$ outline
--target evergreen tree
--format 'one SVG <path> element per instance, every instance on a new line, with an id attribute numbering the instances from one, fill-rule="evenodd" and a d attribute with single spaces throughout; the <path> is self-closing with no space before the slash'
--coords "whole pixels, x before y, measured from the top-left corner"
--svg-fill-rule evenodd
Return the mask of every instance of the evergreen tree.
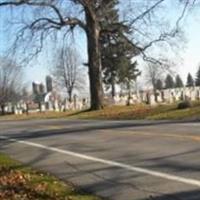
<path id="1" fill-rule="evenodd" d="M 107 89 L 109 89 L 111 85 L 112 95 L 114 98 L 115 94 L 115 89 L 117 70 L 117 60 L 116 51 L 117 49 L 113 39 L 113 33 L 106 32 L 106 33 L 101 34 L 100 40 L 101 48 L 101 54 L 103 73 L 103 81 L 107 87 Z M 100 13 L 101 16 L 103 16 L 101 21 L 101 25 L 102 29 L 106 29 L 111 26 L 112 23 L 118 23 L 119 19 L 118 12 L 116 8 L 115 8 L 118 3 L 118 0 L 112 0 L 110 1 L 102 1 L 104 5 L 104 7 L 108 9 L 107 10 L 103 10 L 101 11 L 106 13 Z"/>
<path id="2" fill-rule="evenodd" d="M 180 76 L 178 75 L 177 74 L 175 82 L 175 86 L 176 88 L 180 88 L 184 87 L 183 81 L 182 80 Z"/>
<path id="3" fill-rule="evenodd" d="M 170 89 L 175 87 L 175 84 L 173 79 L 171 75 L 169 74 L 168 74 L 165 80 L 165 87 L 166 89 Z"/>
<path id="4" fill-rule="evenodd" d="M 155 89 L 158 90 L 162 90 L 163 88 L 163 84 L 161 80 L 159 79 L 158 79 L 155 84 Z"/>
<path id="5" fill-rule="evenodd" d="M 200 86 L 200 65 L 196 75 L 195 84 L 196 86 Z"/>
<path id="6" fill-rule="evenodd" d="M 118 10 L 116 8 L 117 3 L 118 5 L 118 0 L 111 0 L 109 1 L 104 1 L 105 7 L 110 9 L 105 12 L 107 13 L 103 15 L 104 17 L 101 23 L 102 29 L 108 29 L 110 28 L 115 31 L 103 33 L 102 32 L 100 40 L 101 46 L 101 53 L 103 73 L 103 80 L 107 87 L 108 88 L 112 87 L 111 88 L 112 97 L 116 96 L 115 95 L 115 84 L 121 80 L 121 76 L 119 79 L 119 74 L 120 68 L 124 68 L 123 71 L 125 70 L 130 71 L 129 67 L 123 67 L 126 66 L 131 66 L 131 59 L 134 55 L 135 52 L 133 48 L 128 42 L 124 40 L 123 34 L 127 33 L 130 31 L 127 26 L 126 26 L 121 22 L 119 20 Z"/>
<path id="7" fill-rule="evenodd" d="M 119 72 L 118 76 L 119 78 L 118 83 L 123 84 L 128 92 L 128 101 L 127 105 L 130 105 L 131 91 L 132 87 L 136 80 L 139 75 L 141 75 L 141 73 L 137 68 L 137 62 L 131 63 L 131 61 L 125 58 L 123 59 L 125 60 L 121 59 L 121 65 L 124 67 L 119 68 Z"/>
<path id="8" fill-rule="evenodd" d="M 191 74 L 189 72 L 187 78 L 187 82 L 186 86 L 189 87 L 193 87 L 194 85 L 194 80 Z"/>

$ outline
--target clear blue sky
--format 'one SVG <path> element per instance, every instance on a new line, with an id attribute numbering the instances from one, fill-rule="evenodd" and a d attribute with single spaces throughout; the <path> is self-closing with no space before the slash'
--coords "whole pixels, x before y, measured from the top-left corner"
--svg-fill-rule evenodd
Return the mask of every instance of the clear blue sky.
<path id="1" fill-rule="evenodd" d="M 188 41 L 187 45 L 186 43 L 186 48 L 182 54 L 183 60 L 183 65 L 181 66 L 179 66 L 179 70 L 182 75 L 183 76 L 185 77 L 188 72 L 191 72 L 194 76 L 196 72 L 198 67 L 200 64 L 200 16 L 199 16 L 196 11 L 196 14 L 191 16 L 187 21 L 185 28 L 184 27 Z"/>
<path id="2" fill-rule="evenodd" d="M 178 66 L 178 70 L 182 77 L 185 79 L 187 72 L 191 72 L 194 76 L 196 72 L 198 67 L 198 65 L 200 62 L 200 18 L 198 15 L 198 8 L 192 15 L 188 16 L 187 21 L 186 19 L 184 28 L 186 37 L 188 41 L 185 49 L 181 51 L 181 55 L 183 60 Z M 48 61 L 52 59 L 46 59 L 51 56 L 46 53 L 48 52 L 43 52 L 36 61 L 35 61 L 30 65 L 32 66 L 27 66 L 25 70 L 25 77 L 26 81 L 30 83 L 32 81 L 44 81 L 45 76 L 50 72 L 48 70 L 52 63 Z M 2 25 L 1 20 L 5 20 L 6 16 L 6 12 L 4 9 L 4 12 L 0 12 L 0 54 L 4 53 L 3 52 L 10 43 L 10 38 L 13 38 L 9 34 Z M 76 40 L 77 45 L 82 57 L 84 61 L 85 61 L 87 57 L 86 52 L 86 42 L 84 34 L 80 34 Z"/>

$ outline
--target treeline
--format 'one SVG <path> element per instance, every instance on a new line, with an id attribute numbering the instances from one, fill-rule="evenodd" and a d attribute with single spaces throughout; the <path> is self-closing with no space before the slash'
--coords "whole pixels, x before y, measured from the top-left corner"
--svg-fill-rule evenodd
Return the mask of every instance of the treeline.
<path id="1" fill-rule="evenodd" d="M 200 65 L 199 68 L 197 72 L 195 77 L 192 76 L 191 73 L 188 73 L 186 83 L 185 85 L 183 81 L 180 76 L 180 75 L 177 74 L 174 79 L 174 77 L 172 75 L 168 74 L 164 80 L 158 79 L 157 80 L 155 86 L 155 87 L 157 90 L 166 89 L 177 88 L 186 87 L 184 86 L 189 87 L 200 86 Z"/>
<path id="2" fill-rule="evenodd" d="M 25 97 L 25 93 L 27 93 L 25 88 L 22 87 L 24 86 L 23 79 L 23 72 L 22 67 L 17 64 L 14 60 L 2 57 L 0 57 L 0 112 L 1 114 L 5 114 L 5 107 L 8 103 L 12 103 L 15 104 L 21 99 Z"/>

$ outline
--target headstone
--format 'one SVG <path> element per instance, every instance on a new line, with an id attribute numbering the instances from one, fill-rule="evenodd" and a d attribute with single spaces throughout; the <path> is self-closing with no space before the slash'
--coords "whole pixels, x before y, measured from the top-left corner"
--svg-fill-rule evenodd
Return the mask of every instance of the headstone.
<path id="1" fill-rule="evenodd" d="M 46 111 L 45 104 L 41 104 L 41 112 L 45 112 Z"/>
<path id="2" fill-rule="evenodd" d="M 155 96 L 154 94 L 150 94 L 149 101 L 150 99 L 150 103 L 148 104 L 152 105 L 156 105 Z"/>
<path id="3" fill-rule="evenodd" d="M 54 107 L 56 112 L 59 112 L 59 109 L 58 100 L 55 100 L 54 103 Z"/>
<path id="4" fill-rule="evenodd" d="M 76 110 L 77 108 L 77 97 L 76 93 L 73 97 L 73 109 Z"/>
<path id="5" fill-rule="evenodd" d="M 191 100 L 191 101 L 195 101 L 196 99 L 196 94 L 195 90 L 191 90 L 190 96 Z"/>

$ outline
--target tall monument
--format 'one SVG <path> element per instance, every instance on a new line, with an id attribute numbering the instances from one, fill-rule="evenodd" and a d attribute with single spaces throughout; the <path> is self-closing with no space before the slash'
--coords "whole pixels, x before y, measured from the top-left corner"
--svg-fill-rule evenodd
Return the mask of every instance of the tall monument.
<path id="1" fill-rule="evenodd" d="M 46 83 L 47 93 L 50 92 L 52 92 L 53 88 L 53 81 L 51 76 L 46 76 Z"/>

